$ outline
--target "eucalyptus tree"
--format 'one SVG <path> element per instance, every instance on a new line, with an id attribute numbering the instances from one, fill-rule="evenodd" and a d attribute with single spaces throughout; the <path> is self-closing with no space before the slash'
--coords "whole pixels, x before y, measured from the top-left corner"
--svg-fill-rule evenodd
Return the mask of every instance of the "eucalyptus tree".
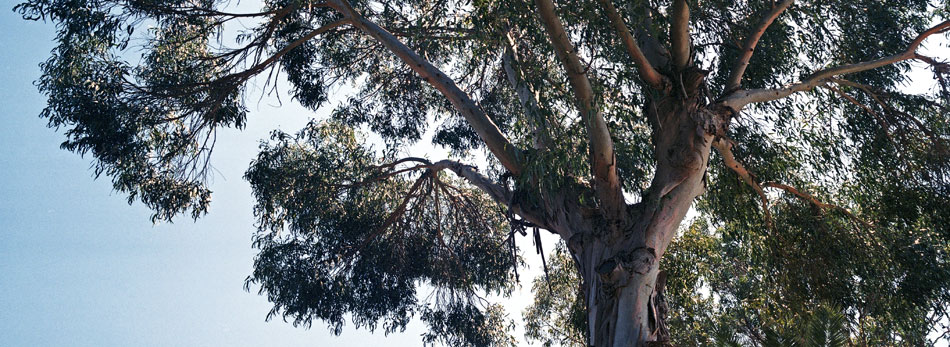
<path id="1" fill-rule="evenodd" d="M 587 344 L 595 346 L 631 346 L 668 340 L 661 277 L 673 287 L 678 278 L 661 274 L 662 260 L 692 205 L 717 235 L 748 231 L 722 249 L 766 252 L 779 258 L 769 270 L 823 263 L 819 231 L 832 230 L 863 248 L 884 247 L 873 260 L 890 266 L 884 274 L 856 270 L 824 279 L 894 289 L 907 304 L 925 311 L 947 301 L 948 201 L 948 64 L 918 51 L 928 40 L 950 29 L 946 1 L 730 1 L 654 0 L 650 1 L 390 0 L 265 0 L 258 11 L 242 11 L 225 1 L 75 0 L 31 0 L 15 7 L 26 19 L 54 21 L 58 40 L 37 84 L 50 100 L 42 113 L 52 127 L 67 129 L 63 148 L 94 156 L 96 173 L 111 177 L 115 188 L 155 210 L 155 220 L 168 220 L 181 213 L 204 215 L 211 200 L 206 181 L 217 128 L 245 126 L 245 97 L 277 88 L 285 78 L 292 98 L 307 108 L 333 107 L 329 121 L 314 121 L 295 135 L 275 132 L 246 173 L 257 201 L 257 258 L 247 286 L 256 287 L 274 304 L 273 314 L 306 326 L 319 319 L 338 332 L 348 314 L 356 326 L 393 332 L 418 315 L 430 328 L 425 341 L 478 345 L 513 345 L 501 307 L 489 303 L 485 293 L 509 295 L 517 277 L 516 235 L 547 230 L 562 239 L 577 271 Z M 434 144 L 451 148 L 452 156 L 438 161 L 406 154 L 404 149 L 431 131 Z M 901 91 L 911 63 L 931 69 L 936 87 L 913 95 Z M 796 294 L 819 295 L 824 289 L 805 273 Z M 363 130 L 380 136 L 384 149 L 369 148 Z M 332 98 L 341 85 L 353 85 L 355 92 Z M 936 277 L 912 278 L 923 267 Z M 478 152 L 489 158 L 478 168 Z"/>

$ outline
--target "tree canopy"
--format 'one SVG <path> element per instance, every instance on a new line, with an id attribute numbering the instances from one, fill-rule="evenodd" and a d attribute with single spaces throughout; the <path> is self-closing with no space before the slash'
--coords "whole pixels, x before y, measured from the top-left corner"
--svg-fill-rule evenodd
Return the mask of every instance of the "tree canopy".
<path id="1" fill-rule="evenodd" d="M 563 240 L 556 250 L 548 250 L 547 279 L 534 281 L 535 303 L 525 314 L 528 338 L 550 345 L 624 345 L 625 331 L 638 331 L 638 341 L 668 338 L 676 345 L 783 345 L 834 340 L 845 345 L 920 345 L 950 339 L 950 84 L 950 66 L 943 57 L 922 55 L 921 47 L 936 44 L 950 29 L 950 2 L 939 0 L 772 1 L 670 0 L 599 1 L 553 0 L 264 0 L 255 12 L 222 0 L 30 0 L 15 7 L 24 18 L 55 23 L 58 41 L 36 85 L 49 99 L 41 116 L 66 135 L 62 148 L 93 157 L 95 174 L 110 177 L 116 190 L 154 210 L 153 221 L 206 214 L 211 200 L 209 165 L 218 129 L 245 126 L 248 100 L 259 93 L 284 93 L 311 110 L 331 109 L 329 119 L 315 119 L 294 135 L 275 131 L 245 173 L 256 199 L 255 267 L 246 284 L 273 302 L 272 315 L 307 327 L 316 321 L 339 333 L 344 322 L 390 334 L 418 317 L 430 327 L 424 342 L 451 345 L 514 345 L 511 316 L 491 298 L 510 295 L 518 280 L 522 242 L 546 229 Z M 450 158 L 432 159 L 404 150 L 423 139 L 451 150 Z M 931 70 L 934 79 L 909 92 L 911 65 Z M 625 297 L 635 295 L 638 321 L 624 327 Z M 629 283 L 643 283 L 645 295 L 624 294 Z M 374 149 L 366 134 L 382 139 Z"/>

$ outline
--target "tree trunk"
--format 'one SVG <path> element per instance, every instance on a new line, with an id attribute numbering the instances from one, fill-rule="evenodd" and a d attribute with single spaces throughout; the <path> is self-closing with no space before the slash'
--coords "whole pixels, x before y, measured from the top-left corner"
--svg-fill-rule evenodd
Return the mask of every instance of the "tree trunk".
<path id="1" fill-rule="evenodd" d="M 627 264 L 618 264 L 617 260 L 609 259 L 599 262 L 600 266 L 586 266 L 582 268 L 585 298 L 588 310 L 588 333 L 590 346 L 624 346 L 641 346 L 644 342 L 661 340 L 665 337 L 662 320 L 657 317 L 654 305 L 655 287 L 658 271 L 656 257 L 649 250 L 642 248 L 630 253 L 630 261 L 620 261 Z M 601 244 L 587 248 L 587 256 L 602 254 L 606 247 Z M 593 264 L 592 259 L 587 260 L 581 259 L 584 264 Z"/>
<path id="2" fill-rule="evenodd" d="M 704 178 L 714 134 L 721 133 L 723 114 L 706 109 L 693 96 L 686 98 L 668 97 L 650 102 L 646 106 L 648 115 L 656 124 L 654 142 L 657 166 L 651 186 L 640 203 L 629 206 L 627 219 L 619 222 L 596 219 L 587 225 L 590 229 L 574 233 L 567 243 L 584 281 L 583 285 L 588 312 L 588 333 L 590 346 L 603 347 L 632 347 L 662 345 L 669 337 L 665 325 L 666 308 L 662 293 L 665 277 L 659 270 L 660 260 L 695 198 L 703 192 Z"/>

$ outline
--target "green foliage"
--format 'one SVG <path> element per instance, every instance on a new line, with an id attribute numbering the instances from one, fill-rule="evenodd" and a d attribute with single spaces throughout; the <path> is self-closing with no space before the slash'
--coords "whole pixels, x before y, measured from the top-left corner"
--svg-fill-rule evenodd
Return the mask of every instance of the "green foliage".
<path id="1" fill-rule="evenodd" d="M 770 229 L 763 225 L 747 227 L 726 219 L 722 224 L 701 219 L 675 241 L 665 263 L 669 272 L 668 298 L 671 308 L 671 334 L 683 343 L 702 345 L 721 340 L 723 336 L 741 336 L 744 345 L 787 327 L 801 325 L 818 308 L 839 307 L 834 311 L 846 317 L 843 323 L 847 345 L 896 345 L 903 344 L 924 345 L 933 323 L 923 323 L 947 318 L 937 307 L 949 299 L 946 285 L 950 269 L 946 255 L 950 247 L 946 237 L 935 237 L 933 229 L 918 226 L 888 232 L 872 229 L 862 229 L 863 225 L 836 211 L 824 211 L 795 200 L 781 202 L 773 212 L 775 226 Z M 781 336 L 814 335 L 822 331 L 814 328 L 807 334 L 796 330 Z M 722 336 L 709 336 L 705 332 L 725 330 Z M 833 337 L 829 326 L 824 326 L 827 337 Z M 745 202 L 750 210 L 757 202 L 752 200 Z M 945 208 L 930 212 L 937 215 L 946 213 Z"/>
<path id="2" fill-rule="evenodd" d="M 506 242 L 508 234 L 495 204 L 468 188 L 427 171 L 418 177 L 388 172 L 376 164 L 386 162 L 362 146 L 363 141 L 348 127 L 335 123 L 312 123 L 296 136 L 275 132 L 246 174 L 259 204 L 254 208 L 260 228 L 253 245 L 261 251 L 255 260 L 255 271 L 247 280 L 248 288 L 257 285 L 274 305 L 271 316 L 280 315 L 298 325 L 309 326 L 314 318 L 326 321 L 335 333 L 340 333 L 346 313 L 351 315 L 354 325 L 374 330 L 380 321 L 386 333 L 404 329 L 410 318 L 417 314 L 433 328 L 425 341 L 441 340 L 456 345 L 509 345 L 503 313 L 498 307 L 484 305 L 478 293 L 509 295 L 513 284 L 513 257 Z M 417 294 L 421 285 L 432 289 L 431 302 L 418 302 Z"/>
<path id="3" fill-rule="evenodd" d="M 567 346 L 578 347 L 587 345 L 587 329 L 586 310 L 582 292 L 581 279 L 577 272 L 573 260 L 563 245 L 559 245 L 547 261 L 548 268 L 545 276 L 539 276 L 532 281 L 532 290 L 535 294 L 534 302 L 523 313 L 526 337 L 529 342 L 537 342 L 546 347 L 553 346 Z"/>

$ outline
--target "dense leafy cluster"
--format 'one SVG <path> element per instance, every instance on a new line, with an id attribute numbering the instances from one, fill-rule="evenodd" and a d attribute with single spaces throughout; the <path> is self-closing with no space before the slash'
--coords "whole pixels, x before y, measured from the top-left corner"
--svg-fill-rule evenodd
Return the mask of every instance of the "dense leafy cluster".
<path id="1" fill-rule="evenodd" d="M 49 97 L 49 105 L 42 113 L 52 127 L 66 128 L 67 139 L 61 147 L 80 153 L 91 153 L 96 160 L 96 175 L 104 173 L 112 178 L 116 189 L 130 194 L 130 202 L 138 198 L 155 211 L 154 219 L 169 220 L 179 213 L 189 211 L 196 218 L 207 210 L 211 194 L 204 184 L 208 174 L 210 152 L 214 145 L 216 127 L 243 127 L 246 112 L 240 98 L 245 80 L 232 76 L 210 56 L 211 37 L 220 30 L 209 17 L 177 16 L 167 11 L 166 6 L 184 6 L 184 4 L 135 2 L 124 5 L 76 1 L 37 1 L 18 5 L 16 9 L 27 18 L 51 20 L 57 23 L 59 45 L 53 50 L 51 58 L 42 65 L 43 75 L 38 82 L 39 89 Z M 134 32 L 147 19 L 151 25 L 142 57 L 136 65 L 129 64 L 123 51 L 128 45 Z"/>
<path id="2" fill-rule="evenodd" d="M 482 312 L 487 307 L 480 295 L 510 293 L 513 283 L 514 257 L 507 242 L 507 231 L 495 205 L 467 187 L 448 180 L 442 174 L 423 169 L 399 172 L 380 165 L 386 161 L 362 146 L 363 141 L 348 127 L 335 123 L 312 123 L 296 136 L 276 132 L 246 173 L 258 202 L 255 212 L 259 219 L 260 232 L 255 236 L 255 246 L 260 250 L 253 275 L 248 278 L 248 288 L 257 284 L 275 306 L 270 315 L 281 315 L 297 324 L 309 326 L 313 319 L 325 320 L 338 334 L 348 313 L 356 326 L 375 329 L 380 321 L 386 333 L 401 330 L 417 314 L 434 328 L 427 340 L 482 345 L 505 341 L 509 337 L 499 326 L 506 323 L 497 308 Z M 419 289 L 431 290 L 428 302 L 419 300 Z"/>

